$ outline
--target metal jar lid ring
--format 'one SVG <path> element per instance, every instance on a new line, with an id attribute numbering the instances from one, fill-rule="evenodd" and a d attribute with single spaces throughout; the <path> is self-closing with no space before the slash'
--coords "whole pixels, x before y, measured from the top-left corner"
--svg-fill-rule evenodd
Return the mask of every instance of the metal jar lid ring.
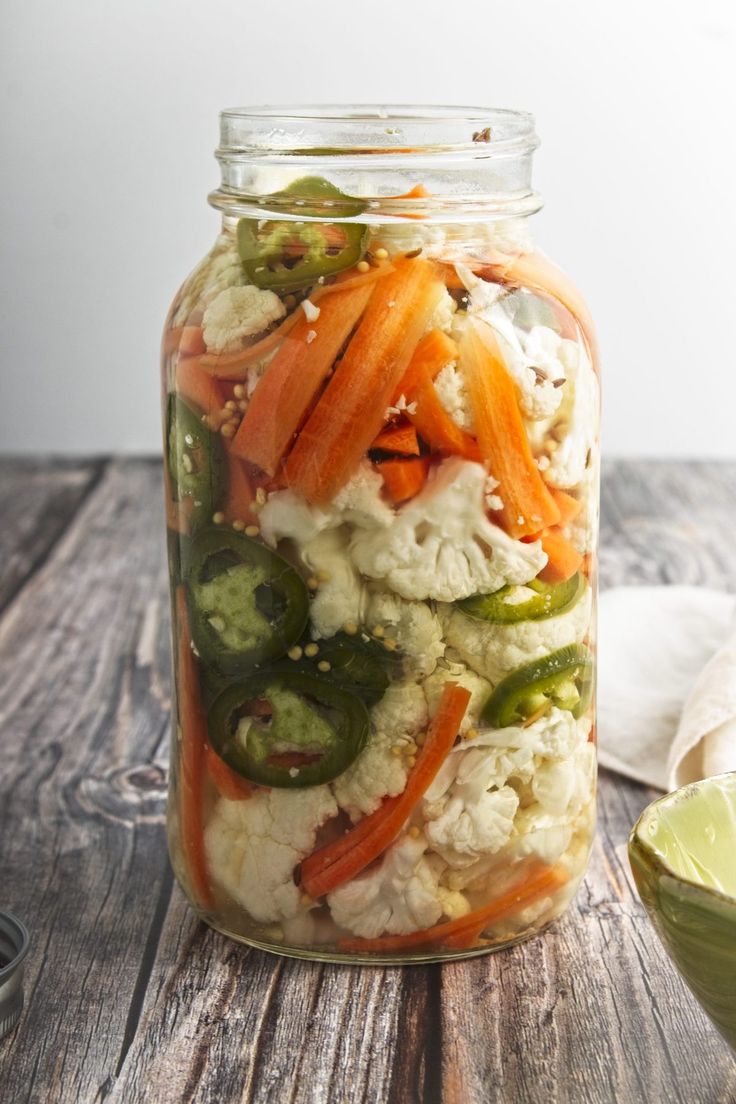
<path id="1" fill-rule="evenodd" d="M 29 947 L 30 937 L 27 929 L 23 923 L 11 913 L 0 911 L 0 1038 L 9 1033 L 19 1020 L 23 1009 L 23 963 Z"/>

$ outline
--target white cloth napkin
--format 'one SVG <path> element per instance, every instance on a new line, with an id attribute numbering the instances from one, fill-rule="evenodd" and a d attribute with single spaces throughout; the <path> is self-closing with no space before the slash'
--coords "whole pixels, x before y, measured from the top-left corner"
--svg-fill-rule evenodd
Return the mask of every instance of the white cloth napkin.
<path id="1" fill-rule="evenodd" d="M 601 595 L 599 637 L 599 761 L 603 766 L 665 791 L 704 777 L 736 769 L 736 596 L 713 590 L 686 586 L 612 588 Z"/>

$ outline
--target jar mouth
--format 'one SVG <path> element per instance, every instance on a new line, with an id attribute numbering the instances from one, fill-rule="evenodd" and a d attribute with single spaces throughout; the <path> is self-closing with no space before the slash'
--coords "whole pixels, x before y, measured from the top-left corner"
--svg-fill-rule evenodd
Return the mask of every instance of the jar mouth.
<path id="1" fill-rule="evenodd" d="M 259 216 L 264 204 L 277 209 L 287 188 L 289 207 L 295 204 L 300 180 L 322 177 L 345 195 L 347 203 L 332 199 L 324 213 L 318 212 L 313 197 L 305 194 L 314 217 L 342 220 L 353 218 L 356 198 L 366 202 L 361 221 L 401 218 L 466 222 L 479 217 L 509 217 L 534 213 L 542 203 L 531 187 L 532 155 L 538 144 L 532 114 L 517 110 L 476 106 L 364 104 L 363 105 L 322 105 L 237 106 L 220 112 L 220 143 L 216 153 L 222 172 L 221 187 L 210 194 L 210 202 L 228 217 Z M 284 210 L 281 217 L 305 217 Z"/>
<path id="2" fill-rule="evenodd" d="M 218 157 L 246 151 L 303 156 L 402 155 L 465 151 L 469 156 L 485 158 L 530 152 L 538 145 L 533 115 L 522 110 L 460 105 L 365 104 L 355 105 L 319 104 L 309 105 L 242 106 L 221 111 L 221 140 Z"/>

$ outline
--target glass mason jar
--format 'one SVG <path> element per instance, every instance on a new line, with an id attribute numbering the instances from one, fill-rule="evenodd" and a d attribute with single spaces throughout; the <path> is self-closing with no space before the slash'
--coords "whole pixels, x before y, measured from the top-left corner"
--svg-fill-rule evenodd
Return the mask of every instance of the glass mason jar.
<path id="1" fill-rule="evenodd" d="M 595 566 L 598 507 L 598 357 L 590 315 L 575 285 L 532 244 L 527 218 L 542 206 L 530 183 L 534 120 L 526 114 L 497 109 L 362 108 L 232 109 L 221 116 L 222 186 L 208 198 L 224 219 L 214 247 L 177 294 L 165 326 L 163 364 L 166 507 L 173 606 L 176 699 L 169 811 L 170 851 L 177 876 L 198 914 L 213 927 L 243 942 L 284 954 L 330 960 L 409 962 L 477 955 L 534 935 L 562 913 L 584 874 L 594 825 L 595 753 L 593 706 Z"/>

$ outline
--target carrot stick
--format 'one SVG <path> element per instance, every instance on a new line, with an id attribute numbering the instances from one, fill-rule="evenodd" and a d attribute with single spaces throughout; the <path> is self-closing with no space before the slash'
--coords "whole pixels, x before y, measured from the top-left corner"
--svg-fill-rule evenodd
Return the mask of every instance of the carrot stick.
<path id="1" fill-rule="evenodd" d="M 456 948 L 465 948 L 474 944 L 484 929 L 490 924 L 510 916 L 540 899 L 557 891 L 567 880 L 567 874 L 560 868 L 536 867 L 530 879 L 526 878 L 512 889 L 491 903 L 464 916 L 421 931 L 400 935 L 391 935 L 370 939 L 358 938 L 341 940 L 339 944 L 340 950 L 348 952 L 384 952 L 408 950 L 435 944 Z"/>
<path id="2" fill-rule="evenodd" d="M 324 895 L 356 876 L 388 848 L 431 783 L 454 743 L 470 698 L 470 692 L 454 683 L 446 682 L 440 702 L 414 766 L 408 777 L 404 791 L 396 797 L 386 800 L 378 809 L 339 840 L 320 849 L 303 861 L 301 868 L 301 884 L 307 894 L 314 898 Z"/>
<path id="3" fill-rule="evenodd" d="M 439 329 L 434 329 L 422 338 L 413 354 L 406 371 L 399 382 L 392 397 L 392 405 L 396 405 L 401 395 L 408 398 L 417 385 L 428 375 L 432 381 L 445 366 L 457 359 L 458 353 L 457 345 L 449 336 Z"/>
<path id="4" fill-rule="evenodd" d="M 429 461 L 427 457 L 401 460 L 389 460 L 376 465 L 377 469 L 383 477 L 384 484 L 393 502 L 399 503 L 414 497 L 423 487 L 426 481 L 429 469 Z"/>
<path id="5" fill-rule="evenodd" d="M 542 547 L 548 557 L 548 562 L 539 574 L 539 578 L 544 581 L 550 583 L 565 581 L 570 578 L 581 568 L 583 561 L 583 555 L 556 529 L 544 530 L 541 536 Z"/>
<path id="6" fill-rule="evenodd" d="M 541 291 L 548 294 L 562 304 L 578 322 L 586 341 L 594 368 L 599 371 L 599 353 L 594 324 L 589 308 L 579 291 L 567 274 L 540 253 L 532 252 L 513 256 L 497 253 L 488 266 L 496 277 L 505 282 Z"/>
<path id="7" fill-rule="evenodd" d="M 362 283 L 325 298 L 321 302 L 319 317 L 310 322 L 304 314 L 284 340 L 255 389 L 247 410 L 232 444 L 233 453 L 255 465 L 270 475 L 274 474 L 306 417 L 336 358 L 360 318 L 374 290 L 374 283 Z"/>
<path id="8" fill-rule="evenodd" d="M 544 482 L 534 460 L 518 404 L 515 385 L 505 366 L 494 333 L 490 327 L 481 322 L 470 321 L 461 342 L 461 360 L 474 410 L 477 438 L 483 457 L 489 464 L 490 473 L 499 481 L 499 494 L 505 504 L 500 512 L 501 524 L 512 537 L 516 538 L 535 533 L 560 521 L 560 511 Z"/>
<path id="9" fill-rule="evenodd" d="M 206 764 L 207 772 L 212 782 L 220 794 L 230 800 L 243 800 L 251 797 L 255 789 L 250 782 L 232 770 L 208 744 L 206 748 Z"/>
<path id="10" fill-rule="evenodd" d="M 200 365 L 205 371 L 219 379 L 234 381 L 241 381 L 245 379 L 252 364 L 262 359 L 278 345 L 305 316 L 302 309 L 298 308 L 290 313 L 275 330 L 257 342 L 241 351 L 227 354 L 207 354 L 199 358 Z M 364 288 L 370 287 L 393 271 L 393 264 L 382 264 L 379 268 L 371 269 L 369 273 L 338 278 L 331 284 L 315 287 L 310 296 L 311 302 L 316 305 L 324 298 L 337 292 L 359 287 Z"/>
<path id="11" fill-rule="evenodd" d="M 165 355 L 170 355 L 176 352 L 183 356 L 198 355 L 205 352 L 206 348 L 201 327 L 188 325 L 174 328 L 165 332 L 163 346 Z"/>
<path id="12" fill-rule="evenodd" d="M 433 449 L 445 454 L 458 455 L 469 459 L 478 461 L 483 458 L 479 445 L 473 437 L 456 425 L 442 405 L 430 376 L 426 371 L 416 373 L 417 377 L 414 385 L 407 395 L 408 405 L 407 416 L 423 440 Z"/>
<path id="13" fill-rule="evenodd" d="M 182 849 L 191 880 L 195 899 L 205 908 L 213 908 L 214 900 L 210 885 L 203 839 L 204 825 L 202 782 L 204 774 L 207 739 L 206 721 L 200 694 L 197 665 L 192 648 L 185 588 L 180 585 L 176 591 L 176 602 L 178 721 L 180 729 L 181 747 L 180 774 L 180 826 Z"/>
<path id="14" fill-rule="evenodd" d="M 203 413 L 208 415 L 219 414 L 224 405 L 225 399 L 223 391 L 219 384 L 203 371 L 196 357 L 188 357 L 177 361 L 175 372 L 175 379 L 176 389 L 180 396 L 200 409 Z"/>
<path id="15" fill-rule="evenodd" d="M 403 374 L 442 292 L 434 264 L 421 258 L 400 260 L 387 277 L 379 282 L 355 334 L 297 440 L 285 463 L 287 483 L 311 502 L 328 503 L 350 478 L 385 421 L 385 412 L 395 388 Z"/>
<path id="16" fill-rule="evenodd" d="M 416 431 L 412 425 L 400 424 L 388 428 L 382 431 L 372 443 L 371 448 L 398 453 L 418 456 L 420 452 Z"/>
<path id="17" fill-rule="evenodd" d="M 575 519 L 582 509 L 582 502 L 562 490 L 555 488 L 551 488 L 550 492 L 560 511 L 560 525 L 564 525 Z"/>
<path id="18" fill-rule="evenodd" d="M 257 524 L 257 518 L 252 508 L 256 493 L 255 489 L 249 477 L 245 463 L 237 456 L 233 454 L 232 445 L 227 449 L 228 467 L 228 475 L 227 496 L 223 510 L 226 522 L 231 525 L 234 521 L 243 521 L 246 525 Z"/>

